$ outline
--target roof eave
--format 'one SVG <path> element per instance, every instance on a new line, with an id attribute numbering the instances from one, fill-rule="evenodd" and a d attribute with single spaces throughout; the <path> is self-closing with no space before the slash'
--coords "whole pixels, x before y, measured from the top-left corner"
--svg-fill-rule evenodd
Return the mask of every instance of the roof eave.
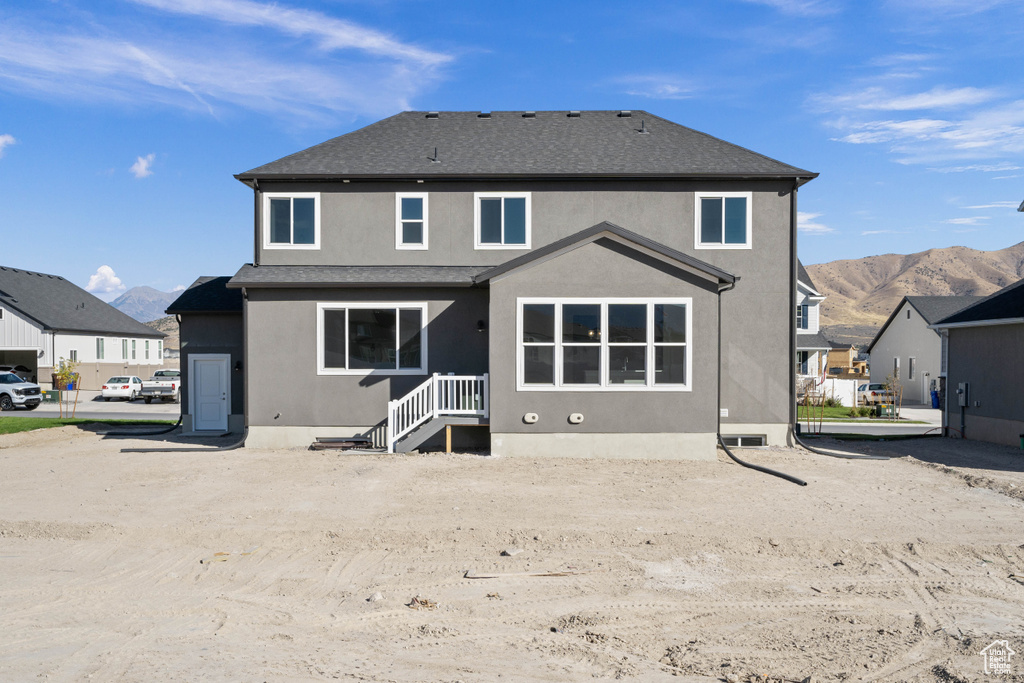
<path id="1" fill-rule="evenodd" d="M 1024 324 L 1024 317 L 1017 317 L 1015 318 L 987 319 L 988 320 L 969 321 L 946 323 L 939 322 L 928 326 L 931 329 L 935 330 L 963 328 L 1015 324 Z"/>
<path id="2" fill-rule="evenodd" d="M 412 172 L 397 174 L 351 174 L 339 173 L 321 174 L 267 173 L 254 174 L 247 172 L 234 175 L 236 179 L 251 187 L 258 181 L 331 182 L 346 180 L 355 181 L 389 181 L 466 180 L 502 180 L 563 179 L 567 180 L 590 179 L 697 180 L 778 180 L 796 181 L 800 186 L 818 177 L 818 173 L 797 170 L 797 172 L 784 174 L 770 173 L 610 173 L 459 173 L 448 174 L 431 172 L 419 174 Z"/>
<path id="3" fill-rule="evenodd" d="M 236 282 L 232 280 L 226 284 L 226 288 L 237 289 L 245 288 L 252 289 L 284 289 L 301 288 L 305 289 L 372 288 L 430 287 L 439 288 L 469 288 L 475 285 L 474 281 L 456 282 L 408 282 L 404 281 L 394 282 L 289 282 L 285 281 L 275 282 L 262 282 L 242 281 Z"/>

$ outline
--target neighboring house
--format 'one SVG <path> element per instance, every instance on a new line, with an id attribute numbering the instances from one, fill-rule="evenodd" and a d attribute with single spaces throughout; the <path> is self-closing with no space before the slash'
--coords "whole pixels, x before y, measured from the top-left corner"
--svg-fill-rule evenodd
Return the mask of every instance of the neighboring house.
<path id="1" fill-rule="evenodd" d="M 243 302 L 241 289 L 227 289 L 228 276 L 220 277 L 200 277 L 170 304 L 165 313 L 177 316 L 182 343 L 179 356 L 183 390 L 181 397 L 183 432 L 218 430 L 241 432 L 244 426 L 244 398 L 245 376 L 243 365 L 244 351 Z M 283 385 L 289 384 L 289 378 L 281 374 L 277 379 Z M 202 381 L 192 381 L 194 376 Z"/>
<path id="2" fill-rule="evenodd" d="M 1021 351 L 1024 347 L 1024 279 L 934 323 L 932 330 L 943 335 L 946 384 L 947 388 L 944 405 L 946 425 L 962 430 L 964 437 L 1016 446 L 1020 444 L 1024 427 L 1024 365 L 1021 361 Z"/>
<path id="3" fill-rule="evenodd" d="M 308 446 L 314 438 L 366 436 L 394 450 L 413 449 L 448 425 L 485 425 L 492 454 L 715 458 L 716 433 L 784 445 L 795 420 L 795 389 L 789 363 L 796 346 L 796 190 L 816 175 L 641 111 L 530 112 L 406 112 L 236 176 L 255 191 L 255 262 L 241 268 L 226 286 L 242 291 L 246 443 L 251 446 Z M 195 327 L 182 326 L 183 357 L 205 324 L 197 318 Z M 208 393 L 203 376 L 191 372 L 185 383 L 191 395 Z M 233 362 L 227 357 L 210 380 L 216 389 Z M 217 424 L 228 422 L 227 400 Z"/>
<path id="4" fill-rule="evenodd" d="M 854 345 L 832 342 L 832 348 L 828 351 L 827 364 L 827 376 L 843 379 L 854 379 L 867 378 L 867 366 L 866 362 L 858 359 L 858 351 Z"/>
<path id="5" fill-rule="evenodd" d="M 974 296 L 906 296 L 900 301 L 866 349 L 870 359 L 870 383 L 886 383 L 891 376 L 898 377 L 903 389 L 903 404 L 931 404 L 931 390 L 940 391 L 941 341 L 939 333 L 928 326 L 982 299 Z"/>
<path id="6" fill-rule="evenodd" d="M 796 372 L 798 385 L 804 386 L 820 380 L 832 345 L 820 331 L 820 304 L 826 297 L 819 292 L 802 264 L 798 262 L 796 313 L 797 341 Z"/>
<path id="7" fill-rule="evenodd" d="M 30 379 L 48 387 L 51 382 L 51 374 L 62 358 L 77 361 L 82 389 L 97 391 L 110 376 L 127 374 L 148 377 L 163 365 L 163 334 L 135 320 L 61 277 L 7 267 L 0 267 L 0 364 L 27 366 Z"/>

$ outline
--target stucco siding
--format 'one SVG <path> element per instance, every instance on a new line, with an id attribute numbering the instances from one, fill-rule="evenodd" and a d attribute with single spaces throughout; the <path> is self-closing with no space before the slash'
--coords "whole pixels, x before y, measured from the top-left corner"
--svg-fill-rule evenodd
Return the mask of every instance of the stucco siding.
<path id="1" fill-rule="evenodd" d="M 1019 444 L 1019 434 L 1024 433 L 1024 367 L 1020 360 L 1020 353 L 1024 346 L 1024 324 L 949 329 L 949 355 L 947 389 L 949 414 L 947 419 L 950 426 L 960 427 L 960 408 L 957 400 L 956 389 L 960 383 L 969 382 L 969 405 L 964 412 L 967 425 L 966 438 L 1014 444 Z"/>
<path id="2" fill-rule="evenodd" d="M 495 433 L 714 433 L 716 428 L 717 302 L 716 283 L 684 272 L 609 241 L 602 240 L 494 281 L 490 289 L 491 323 L 491 431 Z M 588 298 L 636 297 L 640 298 L 691 297 L 692 361 L 691 391 L 529 391 L 516 389 L 517 319 L 517 299 L 533 297 Z M 583 413 L 584 423 L 572 426 L 568 421 L 570 413 Z M 537 424 L 526 424 L 522 418 L 528 412 L 539 414 Z"/>
<path id="3" fill-rule="evenodd" d="M 424 381 L 430 373 L 481 374 L 487 371 L 487 331 L 477 331 L 478 321 L 487 322 L 487 291 L 479 289 L 327 289 L 249 290 L 246 312 L 248 425 L 273 427 L 340 426 L 373 427 L 387 418 L 387 401 L 399 398 Z M 316 330 L 318 302 L 427 302 L 428 373 L 420 375 L 318 375 Z"/>
<path id="4" fill-rule="evenodd" d="M 183 386 L 189 387 L 189 357 L 194 354 L 226 354 L 230 356 L 229 368 L 231 393 L 229 416 L 241 416 L 244 412 L 244 393 L 245 379 L 244 364 L 243 317 L 241 313 L 233 314 L 201 314 L 188 313 L 180 315 L 180 325 L 179 329 L 181 345 L 179 362 L 183 380 Z M 182 413 L 187 415 L 191 411 L 189 391 L 181 391 Z"/>

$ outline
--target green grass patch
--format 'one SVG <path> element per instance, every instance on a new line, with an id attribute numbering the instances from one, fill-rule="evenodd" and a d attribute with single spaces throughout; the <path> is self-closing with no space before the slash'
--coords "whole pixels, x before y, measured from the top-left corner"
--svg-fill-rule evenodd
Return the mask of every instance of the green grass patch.
<path id="1" fill-rule="evenodd" d="M 819 419 L 819 416 L 823 414 L 824 421 L 865 421 L 870 420 L 873 422 L 892 422 L 891 417 L 874 417 L 874 408 L 872 405 L 870 416 L 855 418 L 850 416 L 851 408 L 844 406 L 837 406 L 833 407 L 810 407 L 810 413 L 812 421 Z M 806 422 L 808 418 L 808 409 L 802 405 L 798 405 L 798 416 L 800 421 Z M 914 422 L 906 420 L 898 420 L 898 424 L 924 424 L 927 422 Z"/>
<path id="2" fill-rule="evenodd" d="M 36 417 L 14 417 L 2 416 L 0 420 L 0 435 L 71 425 L 90 424 L 125 425 L 133 425 L 137 426 L 150 425 L 158 426 L 165 425 L 173 425 L 177 421 L 157 420 L 100 420 L 84 418 L 58 418 Z"/>

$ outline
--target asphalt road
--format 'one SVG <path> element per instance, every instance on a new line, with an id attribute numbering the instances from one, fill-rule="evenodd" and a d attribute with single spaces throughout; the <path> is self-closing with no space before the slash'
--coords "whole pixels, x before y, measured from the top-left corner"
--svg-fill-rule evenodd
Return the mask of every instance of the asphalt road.
<path id="1" fill-rule="evenodd" d="M 75 392 L 67 392 L 71 408 L 74 412 L 74 417 L 101 420 L 126 419 L 145 420 L 167 420 L 176 421 L 180 414 L 181 405 L 176 403 L 155 401 L 148 405 L 141 399 L 132 402 L 116 399 L 107 402 L 101 398 L 98 391 L 79 391 L 77 406 L 74 402 Z M 42 403 L 38 408 L 32 411 L 21 409 L 0 413 L 0 420 L 5 416 L 23 416 L 55 418 L 60 417 L 60 409 L 57 403 Z"/>
<path id="2" fill-rule="evenodd" d="M 941 426 L 941 410 L 920 406 L 905 406 L 900 411 L 901 417 L 907 420 L 924 422 L 924 424 L 901 424 L 877 419 L 852 422 L 824 422 L 821 426 L 821 434 L 859 434 L 883 436 L 888 435 L 920 435 Z M 809 433 L 806 422 L 801 422 L 802 433 Z M 812 427 L 810 433 L 815 432 Z"/>

